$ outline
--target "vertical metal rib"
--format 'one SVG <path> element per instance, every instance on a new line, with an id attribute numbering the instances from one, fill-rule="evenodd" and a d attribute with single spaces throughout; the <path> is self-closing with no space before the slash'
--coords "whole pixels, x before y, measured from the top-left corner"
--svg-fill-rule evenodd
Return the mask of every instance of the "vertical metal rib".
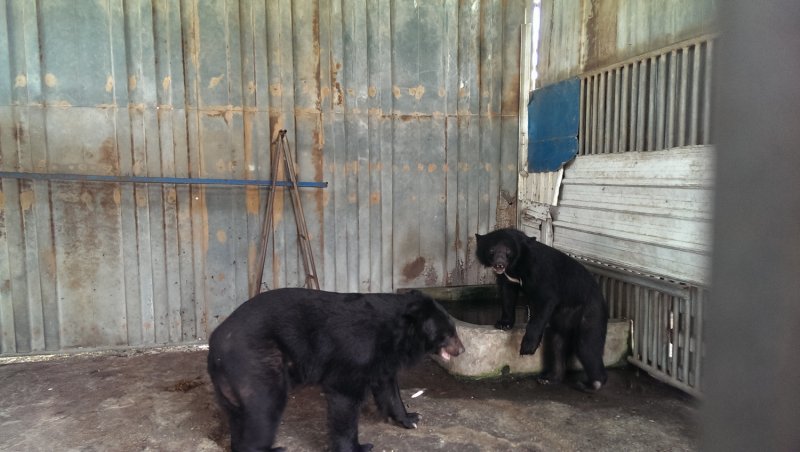
<path id="1" fill-rule="evenodd" d="M 710 125 L 711 89 L 713 65 L 713 41 L 708 41 L 706 47 L 706 58 L 704 88 L 703 113 L 702 144 L 708 144 L 711 142 L 710 138 L 711 134 Z"/>
<path id="2" fill-rule="evenodd" d="M 612 84 L 614 93 L 613 114 L 611 128 L 609 152 L 620 152 L 619 145 L 620 108 L 620 96 L 621 68 L 616 68 L 613 72 L 614 75 Z"/>
<path id="3" fill-rule="evenodd" d="M 655 57 L 651 57 L 649 60 L 648 71 L 649 80 L 648 89 L 648 102 L 647 137 L 644 150 L 654 150 L 655 132 L 655 118 L 656 88 L 657 66 Z"/>
<path id="4" fill-rule="evenodd" d="M 597 152 L 598 121 L 597 120 L 598 115 L 599 93 L 599 76 L 595 75 L 593 78 L 593 87 L 594 95 L 592 103 L 592 132 L 591 130 L 592 137 L 592 141 L 591 154 L 596 154 Z"/>
<path id="5" fill-rule="evenodd" d="M 598 140 L 597 138 L 598 153 L 605 153 L 604 143 L 606 127 L 606 116 L 605 112 L 607 104 L 608 104 L 606 96 L 606 87 L 607 73 L 604 72 L 599 75 L 600 82 L 598 103 Z"/>
<path id="6" fill-rule="evenodd" d="M 578 138 L 579 142 L 578 147 L 578 155 L 585 155 L 585 119 L 586 121 L 585 108 L 586 85 L 587 79 L 585 78 L 581 78 L 580 83 L 579 108 L 579 125 Z"/>
<path id="7" fill-rule="evenodd" d="M 658 66 L 657 85 L 658 87 L 656 101 L 656 109 L 657 113 L 656 122 L 655 150 L 659 150 L 664 149 L 664 137 L 665 115 L 666 81 L 667 83 L 666 76 L 667 56 L 662 54 L 658 56 Z"/>
<path id="8" fill-rule="evenodd" d="M 620 84 L 621 91 L 620 112 L 620 122 L 619 139 L 617 143 L 618 152 L 627 152 L 629 148 L 628 134 L 630 130 L 628 126 L 629 96 L 628 97 L 629 89 L 628 79 L 630 75 L 629 70 L 630 65 L 626 64 L 622 69 L 621 83 Z"/>
<path id="9" fill-rule="evenodd" d="M 692 85 L 690 97 L 691 99 L 691 108 L 689 120 L 690 127 L 688 144 L 693 145 L 699 144 L 699 138 L 698 134 L 699 118 L 700 80 L 701 68 L 702 44 L 698 44 L 693 47 L 692 80 Z"/>
<path id="10" fill-rule="evenodd" d="M 680 56 L 681 67 L 680 76 L 680 86 L 678 98 L 679 102 L 678 113 L 677 119 L 678 123 L 677 139 L 675 143 L 676 146 L 686 146 L 687 102 L 687 89 L 689 62 L 689 46 L 682 49 Z"/>
<path id="11" fill-rule="evenodd" d="M 637 115 L 638 130 L 636 132 L 636 151 L 645 151 L 645 136 L 647 132 L 647 106 L 648 104 L 647 83 L 650 77 L 648 69 L 650 66 L 650 60 L 648 60 L 639 62 L 639 89 L 637 90 L 639 98 L 639 103 Z"/>
<path id="12" fill-rule="evenodd" d="M 666 131 L 664 141 L 664 149 L 668 149 L 674 147 L 676 113 L 677 95 L 677 65 L 678 53 L 674 49 L 669 55 L 668 60 L 665 55 L 665 60 L 668 61 L 668 71 L 667 90 L 666 113 Z"/>

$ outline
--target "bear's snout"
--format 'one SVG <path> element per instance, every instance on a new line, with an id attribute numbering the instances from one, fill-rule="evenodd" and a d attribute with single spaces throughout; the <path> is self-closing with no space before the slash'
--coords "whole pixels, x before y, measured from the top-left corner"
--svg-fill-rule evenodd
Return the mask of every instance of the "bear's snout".
<path id="1" fill-rule="evenodd" d="M 465 351 L 465 349 L 460 339 L 457 335 L 455 335 L 448 338 L 443 346 L 439 352 L 439 356 L 447 362 L 453 356 L 457 356 Z"/>

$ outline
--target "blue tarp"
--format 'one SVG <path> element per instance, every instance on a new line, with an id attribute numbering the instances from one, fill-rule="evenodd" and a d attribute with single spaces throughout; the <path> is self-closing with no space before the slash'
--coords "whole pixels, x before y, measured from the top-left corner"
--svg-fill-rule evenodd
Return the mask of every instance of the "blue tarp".
<path id="1" fill-rule="evenodd" d="M 535 90 L 528 106 L 529 121 L 528 172 L 547 172 L 556 171 L 577 155 L 578 141 L 580 86 L 579 78 L 573 78 Z"/>

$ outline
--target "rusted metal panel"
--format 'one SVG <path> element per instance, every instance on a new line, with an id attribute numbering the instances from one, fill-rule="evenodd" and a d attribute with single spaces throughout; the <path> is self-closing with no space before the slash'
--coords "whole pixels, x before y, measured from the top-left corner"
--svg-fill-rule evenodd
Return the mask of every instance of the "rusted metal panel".
<path id="1" fill-rule="evenodd" d="M 474 261 L 474 234 L 496 227 L 503 200 L 515 192 L 519 96 L 519 29 L 526 5 L 522 0 L 409 2 L 337 0 L 214 1 L 202 2 L 170 0 L 0 2 L 0 67 L 0 125 L 1 171 L 188 178 L 269 179 L 270 142 L 286 128 L 302 180 L 329 182 L 329 189 L 302 189 L 301 196 L 323 289 L 346 291 L 392 291 L 399 287 L 481 282 L 486 274 Z M 248 293 L 248 276 L 254 271 L 267 190 L 256 187 L 3 179 L 0 183 L 0 354 L 108 346 L 174 343 L 202 340 Z M 278 191 L 264 287 L 299 286 L 304 280 L 291 205 L 283 188 Z"/>

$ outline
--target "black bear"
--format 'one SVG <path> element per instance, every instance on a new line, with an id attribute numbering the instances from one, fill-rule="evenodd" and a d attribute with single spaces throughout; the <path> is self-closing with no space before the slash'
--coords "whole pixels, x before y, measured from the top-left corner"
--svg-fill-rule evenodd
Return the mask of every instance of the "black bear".
<path id="1" fill-rule="evenodd" d="M 328 426 L 332 451 L 370 451 L 372 444 L 358 444 L 358 408 L 370 389 L 381 413 L 407 428 L 415 428 L 420 415 L 407 412 L 400 396 L 397 380 L 399 368 L 413 364 L 429 353 L 437 353 L 446 360 L 461 353 L 463 348 L 452 320 L 443 308 L 431 298 L 417 291 L 400 294 L 345 294 L 297 288 L 287 288 L 264 292 L 241 305 L 213 331 L 209 340 L 208 369 L 219 403 L 229 418 L 232 451 L 283 450 L 272 447 L 281 416 L 287 402 L 287 393 L 292 384 L 319 384 L 326 396 Z"/>
<path id="2" fill-rule="evenodd" d="M 512 328 L 515 321 L 515 305 L 521 291 L 523 299 L 531 309 L 531 317 L 527 324 L 520 348 L 520 355 L 534 354 L 545 335 L 545 364 L 543 373 L 539 377 L 539 382 L 543 384 L 562 382 L 568 357 L 575 352 L 587 376 L 587 381 L 579 383 L 579 387 L 587 391 L 598 391 L 607 380 L 603 359 L 608 317 L 608 306 L 597 283 L 585 267 L 565 253 L 543 244 L 515 229 L 507 228 L 493 231 L 485 235 L 476 234 L 476 257 L 483 266 L 489 267 L 494 271 L 502 305 L 502 315 L 494 327 L 505 330 Z"/>

